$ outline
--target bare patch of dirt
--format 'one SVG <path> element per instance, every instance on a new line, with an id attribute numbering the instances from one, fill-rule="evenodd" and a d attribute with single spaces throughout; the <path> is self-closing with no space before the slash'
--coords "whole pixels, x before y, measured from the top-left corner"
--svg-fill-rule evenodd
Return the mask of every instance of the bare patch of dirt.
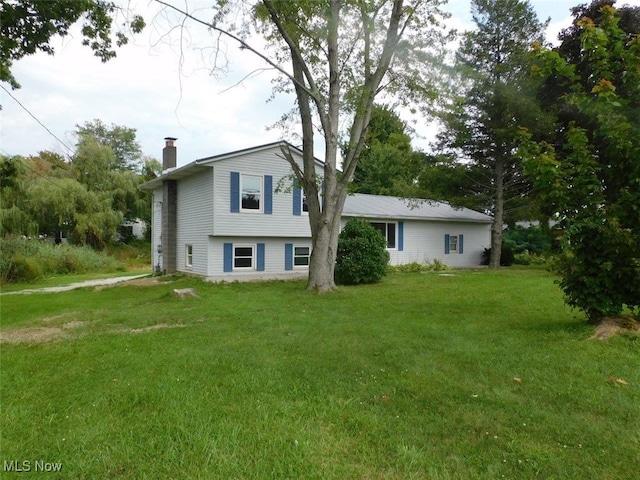
<path id="1" fill-rule="evenodd" d="M 17 329 L 13 329 L 0 332 L 0 343 L 42 343 L 56 340 L 68 337 L 67 330 L 73 329 L 82 326 L 86 322 L 78 321 L 73 321 L 64 324 L 58 327 L 32 327 Z M 58 318 L 64 315 L 58 316 L 49 318 Z M 43 321 L 47 321 L 45 318 Z"/>
<path id="2" fill-rule="evenodd" d="M 605 340 L 620 333 L 629 332 L 640 334 L 640 323 L 630 315 L 626 315 L 621 317 L 605 317 L 597 326 L 594 335 L 589 338 L 594 339 Z"/>
<path id="3" fill-rule="evenodd" d="M 75 315 L 79 312 L 67 312 L 65 313 L 48 317 L 44 317 L 39 320 L 44 323 L 49 323 L 54 322 L 60 319 Z"/>
<path id="4" fill-rule="evenodd" d="M 132 329 L 128 332 L 136 334 L 140 333 L 144 333 L 150 331 L 161 329 L 170 328 L 183 328 L 187 326 L 183 324 L 168 325 L 170 324 L 157 324 L 155 325 L 154 325 L 137 329 Z"/>
<path id="5" fill-rule="evenodd" d="M 140 286 L 142 287 L 155 286 L 161 283 L 157 277 L 151 277 L 147 276 L 147 277 L 130 280 L 123 281 L 118 284 L 102 285 L 95 286 L 94 289 L 95 291 L 99 291 L 116 286 L 120 286 L 124 285 L 129 286 Z M 164 283 L 170 283 L 165 281 Z"/>

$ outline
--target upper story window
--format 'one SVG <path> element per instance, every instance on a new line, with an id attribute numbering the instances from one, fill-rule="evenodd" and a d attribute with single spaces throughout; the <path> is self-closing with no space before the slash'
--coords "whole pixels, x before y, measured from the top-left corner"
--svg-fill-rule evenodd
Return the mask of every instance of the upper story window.
<path id="1" fill-rule="evenodd" d="M 385 222 L 372 222 L 371 225 L 379 231 L 383 235 L 387 242 L 387 249 L 395 249 L 397 244 L 396 241 L 396 223 L 394 222 L 389 223 Z"/>
<path id="2" fill-rule="evenodd" d="M 262 207 L 262 176 L 248 175 L 242 174 L 240 179 L 241 187 L 241 209 L 246 210 L 261 211 Z"/>

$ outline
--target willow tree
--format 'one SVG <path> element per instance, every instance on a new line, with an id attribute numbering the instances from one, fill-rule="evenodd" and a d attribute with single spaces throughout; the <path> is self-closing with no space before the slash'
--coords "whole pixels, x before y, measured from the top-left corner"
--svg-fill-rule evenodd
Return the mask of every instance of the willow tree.
<path id="1" fill-rule="evenodd" d="M 432 65 L 436 50 L 444 44 L 441 6 L 445 0 L 263 0 L 254 2 L 218 0 L 216 12 L 205 18 L 202 10 L 192 13 L 161 0 L 155 1 L 182 14 L 184 21 L 190 19 L 237 43 L 242 48 L 253 53 L 279 72 L 281 81 L 276 88 L 293 92 L 296 99 L 295 116 L 301 132 L 303 157 L 303 166 L 298 165 L 291 153 L 284 148 L 281 155 L 290 163 L 296 181 L 304 190 L 307 200 L 313 247 L 307 289 L 321 291 L 335 289 L 334 271 L 341 214 L 366 136 L 374 101 L 381 94 L 392 96 L 401 93 L 400 98 L 416 105 L 434 97 L 435 72 Z M 318 132 L 324 139 L 324 171 L 321 179 L 316 176 L 314 141 Z M 238 9 L 248 12 L 252 21 L 237 28 Z M 257 33 L 262 41 L 249 40 L 250 31 Z M 345 157 L 339 155 L 341 145 L 347 145 Z M 267 48 L 258 47 L 265 39 Z"/>

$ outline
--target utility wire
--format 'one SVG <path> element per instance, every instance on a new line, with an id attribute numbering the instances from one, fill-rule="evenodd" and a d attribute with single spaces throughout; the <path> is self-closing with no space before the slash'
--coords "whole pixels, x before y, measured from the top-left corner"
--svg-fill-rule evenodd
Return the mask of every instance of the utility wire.
<path id="1" fill-rule="evenodd" d="M 67 149 L 68 155 L 70 155 L 73 150 L 67 145 L 46 126 L 27 108 L 8 90 L 4 86 L 0 84 L 0 86 L 20 107 L 24 110 L 54 138 Z"/>

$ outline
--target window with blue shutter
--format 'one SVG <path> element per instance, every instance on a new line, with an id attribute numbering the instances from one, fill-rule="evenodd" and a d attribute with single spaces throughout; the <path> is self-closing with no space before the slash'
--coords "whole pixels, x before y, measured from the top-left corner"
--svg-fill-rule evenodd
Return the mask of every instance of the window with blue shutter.
<path id="1" fill-rule="evenodd" d="M 240 208 L 240 176 L 239 172 L 231 172 L 230 177 L 230 210 L 233 214 L 239 212 Z"/>
<path id="2" fill-rule="evenodd" d="M 259 271 L 264 271 L 265 269 L 265 244 L 263 243 L 258 243 L 257 246 L 257 251 L 256 270 Z"/>
<path id="3" fill-rule="evenodd" d="M 224 243 L 223 248 L 223 272 L 233 272 L 233 243 Z"/>
<path id="4" fill-rule="evenodd" d="M 398 223 L 398 240 L 397 245 L 398 251 L 403 251 L 403 243 L 404 231 L 403 233 L 404 227 L 404 222 L 400 221 Z"/>
<path id="5" fill-rule="evenodd" d="M 268 175 L 264 176 L 264 214 L 272 214 L 273 190 L 273 177 Z"/>
<path id="6" fill-rule="evenodd" d="M 294 187 L 293 192 L 293 215 L 297 216 L 301 215 L 302 207 L 302 191 L 299 187 Z"/>
<path id="7" fill-rule="evenodd" d="M 289 243 L 285 244 L 285 270 L 290 271 L 288 270 L 293 270 L 293 244 Z"/>

